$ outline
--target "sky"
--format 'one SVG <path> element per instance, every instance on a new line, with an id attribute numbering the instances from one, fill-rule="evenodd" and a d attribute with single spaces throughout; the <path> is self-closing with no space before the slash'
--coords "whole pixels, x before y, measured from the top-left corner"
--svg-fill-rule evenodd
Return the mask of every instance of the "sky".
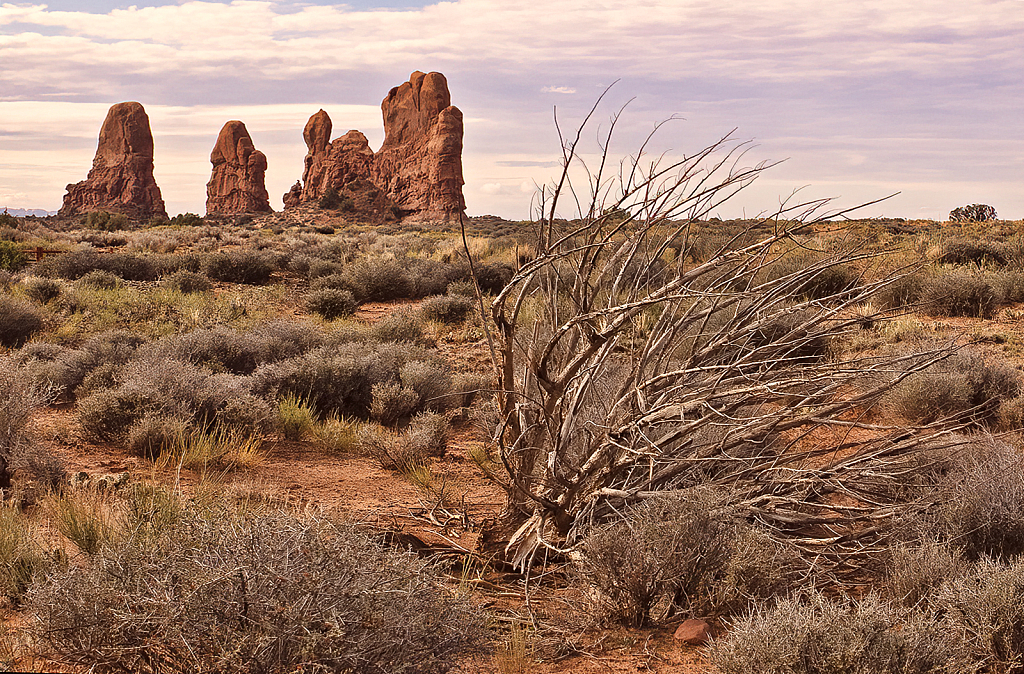
<path id="1" fill-rule="evenodd" d="M 563 131 L 573 131 L 606 87 L 613 85 L 582 139 L 589 153 L 614 113 L 626 104 L 609 151 L 614 158 L 634 154 L 656 123 L 672 117 L 648 146 L 652 156 L 689 156 L 734 130 L 737 140 L 750 140 L 744 163 L 781 162 L 717 210 L 720 217 L 753 216 L 773 209 L 795 192 L 800 199 L 833 198 L 835 207 L 851 206 L 899 192 L 898 196 L 860 211 L 865 216 L 944 219 L 956 205 L 990 203 L 1004 219 L 1024 219 L 1024 0 L 830 0 L 555 0 L 547 3 L 518 0 L 361 0 L 344 4 L 300 0 L 160 1 L 55 0 L 49 3 L 0 3 L 0 207 L 58 209 L 67 184 L 85 179 L 108 106 L 127 99 L 141 102 L 148 112 L 155 141 L 155 174 L 169 213 L 204 213 L 210 151 L 224 121 L 244 120 L 256 146 L 268 156 L 267 184 L 273 208 L 281 209 L 281 196 L 301 175 L 305 147 L 300 134 L 307 118 L 322 107 L 332 116 L 335 137 L 359 128 L 375 150 L 384 138 L 379 102 L 414 71 L 445 73 L 454 103 L 465 113 L 464 167 L 467 214 L 529 218 L 536 187 L 554 177 L 562 153 L 554 119 Z"/>

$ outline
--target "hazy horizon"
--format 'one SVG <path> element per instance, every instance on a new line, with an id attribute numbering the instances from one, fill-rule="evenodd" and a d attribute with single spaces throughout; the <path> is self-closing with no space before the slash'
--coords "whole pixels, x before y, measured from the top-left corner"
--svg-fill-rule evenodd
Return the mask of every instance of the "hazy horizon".
<path id="1" fill-rule="evenodd" d="M 633 152 L 654 124 L 674 115 L 682 118 L 661 129 L 653 153 L 691 154 L 735 128 L 738 140 L 753 139 L 746 162 L 785 160 L 718 214 L 729 218 L 770 210 L 797 189 L 802 198 L 834 197 L 842 207 L 902 192 L 862 215 L 942 219 L 957 205 L 989 203 L 1006 219 L 1024 218 L 1024 129 L 1021 125 L 1024 1 L 973 0 L 955 5 L 931 0 L 900 6 L 875 2 L 788 0 L 725 6 L 706 0 L 586 3 L 576 0 L 552 6 L 513 6 L 491 0 L 428 3 L 405 0 L 356 1 L 343 5 L 285 0 L 120 3 L 93 1 L 0 4 L 0 207 L 57 210 L 68 184 L 84 180 L 92 161 L 101 122 L 110 104 L 139 100 L 149 113 L 155 142 L 156 177 L 169 211 L 204 213 L 210 151 L 225 120 L 241 119 L 269 161 L 267 184 L 273 208 L 302 172 L 302 126 L 321 107 L 334 121 L 334 137 L 358 128 L 376 149 L 384 137 L 379 102 L 414 70 L 443 72 L 466 121 L 464 164 L 467 213 L 526 219 L 535 185 L 551 179 L 561 155 L 551 112 L 556 105 L 563 130 L 572 129 L 610 82 L 618 80 L 587 139 L 592 142 L 611 114 L 631 99 L 612 149 L 613 157 Z"/>

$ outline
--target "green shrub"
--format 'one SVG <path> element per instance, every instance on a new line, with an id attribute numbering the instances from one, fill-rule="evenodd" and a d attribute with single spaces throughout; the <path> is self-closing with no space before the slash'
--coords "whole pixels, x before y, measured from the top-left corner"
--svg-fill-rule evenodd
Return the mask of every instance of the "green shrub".
<path id="1" fill-rule="evenodd" d="M 0 270 L 7 271 L 17 271 L 23 268 L 27 263 L 27 258 L 19 246 L 13 242 L 9 241 L 0 241 Z"/>
<path id="2" fill-rule="evenodd" d="M 996 210 L 991 206 L 983 204 L 972 204 L 965 206 L 957 207 L 950 212 L 949 219 L 952 222 L 966 223 L 971 222 L 983 222 L 996 219 L 997 215 Z"/>
<path id="3" fill-rule="evenodd" d="M 454 324 L 462 322 L 473 313 L 477 306 L 474 298 L 459 295 L 432 296 L 423 301 L 420 307 L 421 314 L 424 319 L 449 324 Z"/>
<path id="4" fill-rule="evenodd" d="M 348 316 L 354 313 L 358 305 L 352 293 L 346 290 L 325 288 L 314 290 L 306 295 L 306 306 L 307 310 L 320 316 L 326 320 L 333 320 L 344 316 Z"/>
<path id="5" fill-rule="evenodd" d="M 244 251 L 212 254 L 205 259 L 204 266 L 204 272 L 211 279 L 218 281 L 258 285 L 267 284 L 274 269 L 265 256 L 255 251 L 246 250 Z"/>
<path id="6" fill-rule="evenodd" d="M 16 508 L 4 506 L 0 510 L 0 592 L 16 606 L 20 604 L 34 577 L 39 575 L 53 565 L 53 560 L 44 553 L 30 531 L 25 518 Z"/>
<path id="7" fill-rule="evenodd" d="M 30 277 L 24 284 L 26 296 L 35 301 L 41 304 L 46 304 L 59 296 L 63 289 L 62 284 L 55 280 L 46 278 Z"/>
<path id="8" fill-rule="evenodd" d="M 311 432 L 316 423 L 315 412 L 306 401 L 290 393 L 278 403 L 278 425 L 285 438 L 289 440 L 301 440 Z"/>
<path id="9" fill-rule="evenodd" d="M 447 590 L 441 568 L 402 551 L 389 549 L 376 537 L 360 529 L 319 518 L 300 519 L 283 513 L 235 513 L 227 509 L 181 513 L 177 521 L 158 530 L 154 541 L 142 536 L 123 536 L 85 562 L 47 576 L 30 591 L 26 602 L 33 635 L 61 662 L 111 671 L 158 672 L 294 672 L 298 671 L 391 672 L 398 674 L 435 674 L 452 670 L 464 652 L 483 643 L 482 617 L 465 594 Z"/>
<path id="10" fill-rule="evenodd" d="M 76 285 L 83 287 L 102 290 L 113 290 L 117 288 L 121 285 L 121 279 L 109 271 L 97 269 L 89 272 L 82 276 L 76 281 Z"/>
<path id="11" fill-rule="evenodd" d="M 721 674 L 758 674 L 766 672 L 794 674 L 930 674 L 934 672 L 974 671 L 959 636 L 937 621 L 904 609 L 898 609 L 872 594 L 860 601 L 831 599 L 815 592 L 805 599 L 789 598 L 762 607 L 747 616 L 733 622 L 725 637 L 713 643 L 709 654 L 711 662 Z"/>
<path id="12" fill-rule="evenodd" d="M 7 295 L 0 295 L 0 345 L 10 348 L 20 347 L 35 333 L 43 327 L 43 314 L 39 309 L 28 302 L 13 298 Z"/>
<path id="13" fill-rule="evenodd" d="M 185 294 L 195 294 L 207 292 L 211 290 L 211 284 L 207 277 L 197 273 L 184 270 L 179 270 L 163 278 L 163 283 L 169 288 Z"/>
<path id="14" fill-rule="evenodd" d="M 320 208 L 326 210 L 331 210 L 350 211 L 354 209 L 354 202 L 349 196 L 340 194 L 336 188 L 329 186 L 325 191 L 318 201 Z"/>
<path id="15" fill-rule="evenodd" d="M 170 219 L 166 224 L 173 226 L 184 227 L 193 227 L 205 224 L 203 218 L 195 214 L 186 212 L 186 213 L 179 214 Z"/>
<path id="16" fill-rule="evenodd" d="M 109 232 L 120 231 L 128 229 L 130 225 L 128 218 L 124 214 L 118 213 L 112 213 L 104 211 L 96 211 L 86 214 L 84 221 L 84 225 L 89 228 Z"/>

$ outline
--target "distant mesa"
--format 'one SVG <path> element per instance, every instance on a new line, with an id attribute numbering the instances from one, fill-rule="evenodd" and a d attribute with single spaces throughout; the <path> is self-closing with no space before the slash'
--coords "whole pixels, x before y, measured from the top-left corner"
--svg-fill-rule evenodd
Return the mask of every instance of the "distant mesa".
<path id="1" fill-rule="evenodd" d="M 331 142 L 332 122 L 325 110 L 320 110 L 309 119 L 302 133 L 307 146 L 302 179 L 283 196 L 286 208 L 320 198 L 331 189 L 351 191 L 352 185 L 381 194 L 372 201 L 375 205 L 388 201 L 403 214 L 419 220 L 447 220 L 465 210 L 462 167 L 463 131 L 463 115 L 459 109 L 451 105 L 446 79 L 438 72 L 426 74 L 417 71 L 412 74 L 409 81 L 391 90 L 381 105 L 384 120 L 385 138 L 379 151 L 373 154 L 364 135 L 357 131 L 351 131 Z"/>
<path id="2" fill-rule="evenodd" d="M 154 145 L 148 117 L 142 105 L 137 102 L 122 102 L 111 107 L 101 127 L 96 154 L 86 180 L 68 186 L 59 216 L 69 216 L 96 211 L 118 212 L 133 218 L 146 219 L 154 216 L 167 217 L 160 190 L 154 179 Z"/>
<path id="3" fill-rule="evenodd" d="M 266 155 L 255 148 L 251 138 L 243 122 L 232 119 L 223 126 L 211 154 L 210 160 L 213 166 L 211 178 L 207 186 L 206 214 L 228 214 L 272 212 L 269 202 L 269 195 L 265 187 Z"/>

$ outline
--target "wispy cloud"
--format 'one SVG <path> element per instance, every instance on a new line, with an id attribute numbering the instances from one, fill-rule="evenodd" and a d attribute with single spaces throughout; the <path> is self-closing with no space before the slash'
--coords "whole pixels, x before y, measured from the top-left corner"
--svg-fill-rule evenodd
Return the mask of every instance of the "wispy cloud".
<path id="1" fill-rule="evenodd" d="M 575 88 L 563 86 L 546 86 L 541 89 L 541 93 L 573 94 L 577 93 Z"/>

